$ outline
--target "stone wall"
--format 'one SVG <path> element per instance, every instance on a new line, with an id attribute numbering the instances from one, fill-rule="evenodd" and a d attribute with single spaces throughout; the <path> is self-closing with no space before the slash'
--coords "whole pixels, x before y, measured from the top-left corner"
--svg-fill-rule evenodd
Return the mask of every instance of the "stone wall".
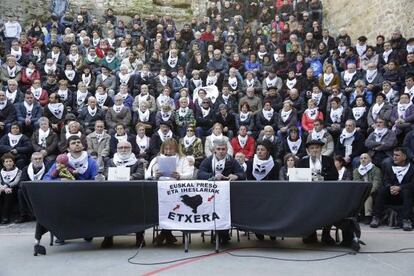
<path id="1" fill-rule="evenodd" d="M 414 15 L 413 17 L 414 4 L 414 0 L 394 0 L 390 1 L 374 0 L 323 0 L 325 21 L 325 26 L 332 30 L 331 33 L 336 36 L 340 28 L 346 28 L 354 42 L 361 35 L 368 36 L 368 44 L 374 44 L 376 36 L 382 34 L 388 39 L 393 31 L 397 28 L 401 30 L 402 34 L 406 37 L 414 37 Z"/>

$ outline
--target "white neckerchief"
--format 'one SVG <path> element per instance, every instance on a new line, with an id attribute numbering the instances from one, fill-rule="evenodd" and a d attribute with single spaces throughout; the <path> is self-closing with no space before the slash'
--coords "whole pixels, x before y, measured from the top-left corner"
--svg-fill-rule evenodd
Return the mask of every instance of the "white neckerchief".
<path id="1" fill-rule="evenodd" d="M 367 46 L 366 44 L 362 45 L 359 45 L 359 43 L 356 44 L 356 49 L 359 56 L 361 56 L 365 53 Z"/>
<path id="2" fill-rule="evenodd" d="M 5 169 L 1 169 L 1 173 L 2 179 L 5 184 L 8 184 L 14 180 L 17 175 L 19 170 L 18 169 L 16 166 L 14 169 L 10 171 L 6 171 Z"/>
<path id="3" fill-rule="evenodd" d="M 146 102 L 150 103 L 150 96 L 149 94 L 145 94 L 145 95 L 141 93 L 138 95 L 138 102 L 140 103 L 144 101 L 148 101 Z"/>
<path id="4" fill-rule="evenodd" d="M 25 71 L 28 76 L 31 77 L 33 73 L 35 70 L 35 69 L 28 68 L 27 67 Z"/>
<path id="5" fill-rule="evenodd" d="M 330 117 L 333 123 L 340 123 L 341 121 L 341 119 L 344 109 L 342 106 L 340 106 L 336 109 L 331 108 L 330 113 Z"/>
<path id="6" fill-rule="evenodd" d="M 312 141 L 313 140 L 317 140 L 321 141 L 323 139 L 326 132 L 326 130 L 324 129 L 320 130 L 322 131 L 317 132 L 316 129 L 313 129 L 311 132 Z"/>
<path id="7" fill-rule="evenodd" d="M 127 141 L 128 138 L 126 132 L 124 135 L 120 135 L 116 134 L 114 136 L 117 140 L 119 142 L 123 141 Z"/>
<path id="8" fill-rule="evenodd" d="M 270 155 L 268 159 L 266 160 L 260 160 L 257 156 L 257 154 L 255 154 L 253 159 L 253 163 L 252 174 L 255 178 L 258 182 L 259 181 L 266 177 L 270 171 L 271 171 L 274 166 L 274 161 L 272 156 Z"/>
<path id="9" fill-rule="evenodd" d="M 289 148 L 291 152 L 292 153 L 296 155 L 299 150 L 302 143 L 302 141 L 301 137 L 296 141 L 291 141 L 289 137 L 287 137 L 287 141 Z"/>
<path id="10" fill-rule="evenodd" d="M 246 146 L 248 138 L 248 135 L 244 136 L 244 137 L 240 135 L 237 136 L 238 140 L 239 143 L 242 149 L 243 148 Z"/>
<path id="11" fill-rule="evenodd" d="M 30 117 L 32 116 L 32 112 L 33 110 L 34 104 L 29 105 L 26 101 L 23 101 L 23 104 L 26 110 L 26 116 Z"/>
<path id="12" fill-rule="evenodd" d="M 136 137 L 136 142 L 141 152 L 141 153 L 145 151 L 149 148 L 149 137 L 145 136 L 141 138 L 138 134 Z"/>
<path id="13" fill-rule="evenodd" d="M 230 95 L 224 95 L 223 93 L 222 97 L 224 101 L 225 104 L 227 104 L 230 97 Z"/>
<path id="14" fill-rule="evenodd" d="M 206 84 L 207 86 L 214 85 L 216 84 L 218 79 L 217 77 L 218 76 L 214 74 L 213 76 L 208 75 L 206 79 Z"/>
<path id="15" fill-rule="evenodd" d="M 96 93 L 96 97 L 98 105 L 101 107 L 103 106 L 108 96 L 108 94 L 106 93 L 102 95 L 103 94 Z"/>
<path id="16" fill-rule="evenodd" d="M 389 49 L 391 50 L 385 51 L 383 53 L 383 58 L 386 64 L 387 63 L 388 63 L 389 56 L 393 51 L 393 49 Z"/>
<path id="17" fill-rule="evenodd" d="M 35 89 L 33 86 L 30 89 L 30 90 L 34 96 L 36 100 L 39 100 L 42 93 L 42 88 L 40 87 Z"/>
<path id="18" fill-rule="evenodd" d="M 363 176 L 369 172 L 373 167 L 373 163 L 371 162 L 365 166 L 361 164 L 360 165 L 357 169 L 360 175 Z"/>
<path id="19" fill-rule="evenodd" d="M 89 62 L 94 63 L 96 58 L 96 56 L 93 56 L 89 54 L 87 54 L 87 59 Z"/>
<path id="20" fill-rule="evenodd" d="M 347 132 L 345 128 L 344 128 L 341 133 L 340 136 L 340 143 L 344 145 L 350 145 L 353 143 L 355 132 L 356 134 L 356 129 L 355 129 L 351 132 Z"/>
<path id="21" fill-rule="evenodd" d="M 100 38 L 92 38 L 93 47 L 94 45 L 95 47 L 99 44 L 100 40 Z"/>
<path id="22" fill-rule="evenodd" d="M 83 174 L 87 171 L 88 167 L 88 155 L 86 151 L 83 151 L 80 157 L 78 158 L 74 158 L 69 152 L 67 155 L 69 159 L 69 160 L 68 164 L 77 171 L 78 174 Z"/>
<path id="23" fill-rule="evenodd" d="M 51 74 L 55 73 L 55 72 L 57 68 L 56 64 L 54 64 L 50 66 L 46 64 L 44 66 L 44 70 L 46 73 L 47 74 Z"/>
<path id="24" fill-rule="evenodd" d="M 176 57 L 172 58 L 170 54 L 167 60 L 168 65 L 172 68 L 175 68 L 178 62 L 178 57 Z"/>
<path id="25" fill-rule="evenodd" d="M 98 141 L 98 144 L 104 137 L 105 132 L 99 133 L 98 134 L 95 130 L 94 132 L 95 136 Z"/>
<path id="26" fill-rule="evenodd" d="M 160 111 L 161 117 L 161 118 L 164 122 L 169 120 L 170 119 L 172 115 L 172 111 L 164 112 L 165 111 Z"/>
<path id="27" fill-rule="evenodd" d="M 8 66 L 6 66 L 8 73 L 9 77 L 11 78 L 15 78 L 17 69 L 17 66 L 15 66 L 12 68 L 11 68 Z"/>
<path id="28" fill-rule="evenodd" d="M 92 79 L 92 75 L 90 73 L 89 76 L 87 76 L 84 74 L 83 73 L 81 77 L 83 82 L 86 86 L 90 86 L 89 85 Z"/>
<path id="29" fill-rule="evenodd" d="M 61 119 L 63 115 L 64 107 L 65 106 L 61 103 L 50 103 L 49 102 L 48 107 L 51 112 L 56 118 Z"/>
<path id="30" fill-rule="evenodd" d="M 249 80 L 249 79 L 244 80 L 246 81 L 246 86 L 249 87 L 253 87 L 254 85 L 255 80 L 253 79 Z"/>
<path id="31" fill-rule="evenodd" d="M 183 139 L 184 145 L 184 146 L 186 149 L 192 145 L 196 139 L 196 136 L 194 135 L 190 137 L 187 134 L 186 137 L 185 135 Z"/>
<path id="32" fill-rule="evenodd" d="M 332 73 L 329 74 L 325 73 L 323 75 L 323 80 L 325 85 L 328 86 L 330 85 L 334 77 L 334 74 Z"/>
<path id="33" fill-rule="evenodd" d="M 226 157 L 219 161 L 214 153 L 212 160 L 212 169 L 214 173 L 214 174 L 218 174 L 223 172 L 225 168 Z"/>
<path id="34" fill-rule="evenodd" d="M 384 105 L 384 102 L 380 105 L 377 103 L 374 104 L 372 108 L 372 116 L 375 121 L 377 119 L 379 114 L 381 110 Z"/>
<path id="35" fill-rule="evenodd" d="M 261 59 L 262 60 L 265 54 L 266 56 L 267 52 L 268 51 L 263 52 L 259 51 L 257 52 L 259 59 Z"/>
<path id="36" fill-rule="evenodd" d="M 14 148 L 19 142 L 23 135 L 21 134 L 15 135 L 11 133 L 8 133 L 9 143 L 12 148 Z"/>
<path id="37" fill-rule="evenodd" d="M 352 112 L 355 119 L 357 121 L 364 115 L 366 108 L 367 107 L 354 107 L 353 109 L 352 107 Z"/>
<path id="38" fill-rule="evenodd" d="M 73 70 L 65 70 L 64 72 L 66 77 L 71 81 L 73 81 L 73 80 L 75 77 L 75 71 Z"/>
<path id="39" fill-rule="evenodd" d="M 186 116 L 189 110 L 189 109 L 188 107 L 184 108 L 180 107 L 178 113 L 179 111 L 179 116 L 184 117 Z"/>
<path id="40" fill-rule="evenodd" d="M 203 118 L 207 117 L 210 113 L 211 108 L 210 107 L 207 109 L 206 109 L 202 107 L 201 109 Z"/>
<path id="41" fill-rule="evenodd" d="M 412 89 L 408 89 L 407 85 L 404 89 L 404 93 L 409 94 L 410 96 L 411 101 L 414 96 L 414 85 L 410 88 Z"/>
<path id="42" fill-rule="evenodd" d="M 406 112 L 408 109 L 412 104 L 411 102 L 407 104 L 403 104 L 399 103 L 397 105 L 397 110 L 399 118 L 405 119 Z"/>
<path id="43" fill-rule="evenodd" d="M 6 92 L 6 96 L 8 100 L 12 103 L 14 103 L 17 95 L 17 90 L 13 92 L 10 92 L 8 89 Z"/>
<path id="44" fill-rule="evenodd" d="M 322 92 L 318 93 L 313 93 L 312 91 L 311 97 L 316 103 L 316 105 L 319 105 L 323 95 Z"/>
<path id="45" fill-rule="evenodd" d="M 369 84 L 373 82 L 377 75 L 378 71 L 377 69 L 371 70 L 367 69 L 369 70 L 366 70 L 366 80 Z"/>
<path id="46" fill-rule="evenodd" d="M 124 107 L 124 105 L 122 104 L 120 105 L 113 105 L 113 109 L 115 113 L 120 113 Z"/>
<path id="47" fill-rule="evenodd" d="M 182 76 L 182 77 L 179 75 L 176 76 L 179 81 L 181 85 L 181 86 L 185 86 L 185 85 L 187 81 L 187 79 L 185 75 Z"/>
<path id="48" fill-rule="evenodd" d="M 376 142 L 380 142 L 385 135 L 387 134 L 388 130 L 387 128 L 383 128 L 383 129 L 376 128 L 374 131 L 374 135 L 375 139 Z"/>
<path id="49" fill-rule="evenodd" d="M 290 89 L 294 88 L 297 82 L 297 79 L 296 78 L 292 79 L 289 79 L 289 77 L 286 81 L 286 86 Z"/>
<path id="50" fill-rule="evenodd" d="M 40 61 L 42 56 L 42 52 L 40 51 L 32 51 L 33 56 L 37 57 L 36 58 L 36 62 L 39 62 Z"/>
<path id="51" fill-rule="evenodd" d="M 122 74 L 121 71 L 118 75 L 120 80 L 120 84 L 124 84 L 127 85 L 130 79 L 131 75 L 132 74 L 126 73 L 128 74 Z"/>
<path id="52" fill-rule="evenodd" d="M 276 77 L 272 79 L 271 79 L 268 77 L 266 77 L 265 82 L 266 80 L 266 85 L 269 89 L 269 87 L 274 87 L 276 86 L 277 78 L 278 77 Z"/>
<path id="53" fill-rule="evenodd" d="M 392 166 L 392 169 L 397 178 L 398 182 L 401 184 L 402 181 L 408 171 L 410 167 L 410 163 L 409 163 L 405 166 Z"/>
<path id="54" fill-rule="evenodd" d="M 263 109 L 262 111 L 264 118 L 268 121 L 270 121 L 272 118 L 274 113 L 274 109 L 272 108 L 269 110 L 267 110 Z"/>
<path id="55" fill-rule="evenodd" d="M 81 138 L 81 134 L 82 135 L 80 131 L 79 131 L 76 133 L 70 133 L 68 130 L 65 135 L 66 139 L 67 139 L 71 136 L 76 136 L 80 138 Z"/>
<path id="56" fill-rule="evenodd" d="M 22 49 L 20 46 L 17 51 L 16 49 L 15 51 L 15 49 L 11 47 L 10 50 L 10 54 L 14 56 L 17 59 L 15 60 L 19 60 L 22 55 Z"/>
<path id="57" fill-rule="evenodd" d="M 309 108 L 305 110 L 305 111 L 307 115 L 310 119 L 315 120 L 317 118 L 318 114 L 318 108 Z"/>
<path id="58" fill-rule="evenodd" d="M 142 112 L 139 108 L 138 110 L 139 120 L 142 122 L 147 122 L 149 121 L 150 113 L 149 109 L 148 109 L 144 112 Z"/>
<path id="59" fill-rule="evenodd" d="M 59 88 L 58 93 L 58 95 L 62 101 L 66 101 L 68 97 L 68 92 L 67 88 L 66 90 L 60 90 Z"/>
<path id="60" fill-rule="evenodd" d="M 159 75 L 159 80 L 162 85 L 162 86 L 166 86 L 168 82 L 168 78 L 165 74 L 164 76 Z"/>
<path id="61" fill-rule="evenodd" d="M 212 143 L 215 143 L 213 142 L 217 140 L 221 140 L 223 139 L 223 135 L 222 133 L 219 135 L 218 136 L 213 133 L 212 132 L 211 137 Z"/>
<path id="62" fill-rule="evenodd" d="M 344 77 L 343 77 L 345 82 L 348 87 L 351 82 L 353 78 L 356 73 L 356 71 L 352 73 L 349 73 L 347 69 L 344 73 Z"/>
<path id="63" fill-rule="evenodd" d="M 51 53 L 51 57 L 55 65 L 56 65 L 60 55 L 60 52 L 56 54 L 52 51 Z"/>
<path id="64" fill-rule="evenodd" d="M 283 109 L 282 108 L 280 115 L 281 113 L 281 118 L 284 123 L 287 121 L 292 112 L 292 109 L 291 109 L 287 111 L 286 111 Z"/>
<path id="65" fill-rule="evenodd" d="M 262 139 L 265 140 L 267 140 L 273 143 L 275 136 L 274 135 L 268 136 L 264 135 Z"/>
<path id="66" fill-rule="evenodd" d="M 173 134 L 171 130 L 169 130 L 167 134 L 164 134 L 161 130 L 160 128 L 157 132 L 162 142 L 164 142 L 166 139 L 174 137 L 173 136 Z"/>
<path id="67" fill-rule="evenodd" d="M 102 74 L 101 73 L 102 81 L 105 81 L 108 77 L 109 79 L 109 73 L 108 75 Z"/>
<path id="68" fill-rule="evenodd" d="M 193 78 L 191 79 L 194 84 L 196 88 L 201 87 L 203 84 L 201 79 L 195 79 Z"/>
<path id="69" fill-rule="evenodd" d="M 240 120 L 241 122 L 245 122 L 250 116 L 250 112 L 246 112 L 246 113 L 242 111 L 241 110 L 239 117 L 240 115 Z"/>
<path id="70" fill-rule="evenodd" d="M 74 55 L 72 54 L 71 53 L 68 57 L 69 61 L 71 61 L 74 66 L 76 66 L 76 64 L 79 59 L 79 55 L 78 53 Z"/>
<path id="71" fill-rule="evenodd" d="M 392 101 L 396 94 L 396 91 L 391 88 L 387 93 L 384 90 L 380 92 L 382 93 L 386 96 L 388 103 L 392 104 Z"/>
<path id="72" fill-rule="evenodd" d="M 7 105 L 7 100 L 3 101 L 0 101 L 0 110 L 3 110 Z"/>
<path id="73" fill-rule="evenodd" d="M 236 89 L 238 84 L 238 80 L 237 77 L 229 77 L 228 79 L 228 83 L 233 90 L 235 90 Z"/>
<path id="74" fill-rule="evenodd" d="M 50 133 L 50 129 L 49 127 L 47 131 L 43 131 L 40 127 L 39 130 L 39 132 L 38 141 L 37 141 L 39 146 L 41 146 L 45 148 L 46 148 L 46 140 Z"/>
<path id="75" fill-rule="evenodd" d="M 346 167 L 342 167 L 338 172 L 338 180 L 342 180 L 343 174 L 344 176 L 345 168 Z"/>
<path id="76" fill-rule="evenodd" d="M 94 109 L 93 109 L 89 106 L 87 106 L 88 112 L 90 115 L 90 116 L 94 117 L 96 115 L 97 111 L 97 109 L 96 105 Z"/>
<path id="77" fill-rule="evenodd" d="M 42 166 L 40 170 L 35 174 L 34 172 L 33 163 L 30 163 L 27 169 L 27 173 L 30 179 L 30 180 L 35 181 L 41 180 L 45 172 L 45 166 L 42 162 Z"/>
<path id="78" fill-rule="evenodd" d="M 88 93 L 87 91 L 83 92 L 78 90 L 76 93 L 77 99 L 77 103 L 78 107 L 82 107 L 84 104 L 85 100 L 87 97 Z"/>
<path id="79" fill-rule="evenodd" d="M 105 59 L 108 64 L 112 63 L 115 59 L 115 56 L 112 57 L 106 56 Z"/>
<path id="80" fill-rule="evenodd" d="M 311 157 L 309 157 L 309 167 L 311 170 L 313 175 L 316 174 L 316 175 L 320 175 L 322 170 L 322 162 L 321 157 L 315 159 L 315 161 L 314 163 Z"/>
<path id="81" fill-rule="evenodd" d="M 118 167 L 129 167 L 137 163 L 137 159 L 134 154 L 130 153 L 131 154 L 127 155 L 124 156 L 118 153 L 115 153 L 113 159 L 113 163 Z"/>

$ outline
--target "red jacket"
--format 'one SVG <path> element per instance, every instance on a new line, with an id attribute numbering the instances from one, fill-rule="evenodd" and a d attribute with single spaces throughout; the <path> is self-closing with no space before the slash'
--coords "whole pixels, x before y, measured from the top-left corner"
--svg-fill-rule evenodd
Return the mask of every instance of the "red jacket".
<path id="1" fill-rule="evenodd" d="M 35 71 L 29 76 L 26 72 L 27 68 L 24 68 L 21 73 L 21 77 L 20 84 L 28 88 L 32 85 L 33 81 L 37 79 L 40 79 L 40 73 L 36 68 Z"/>
<path id="2" fill-rule="evenodd" d="M 321 111 L 317 111 L 318 113 L 315 119 L 311 119 L 307 114 L 306 111 L 305 111 L 302 116 L 302 120 L 301 121 L 302 125 L 302 129 L 306 131 L 306 132 L 310 132 L 314 127 L 314 121 L 317 119 L 321 119 L 322 121 L 324 117 L 322 112 Z"/>
<path id="3" fill-rule="evenodd" d="M 237 136 L 233 138 L 232 138 L 231 142 L 230 142 L 233 148 L 233 153 L 234 155 L 239 152 L 242 152 L 245 156 L 246 159 L 249 160 L 254 157 L 255 151 L 255 141 L 253 137 L 249 136 L 248 137 L 245 147 L 243 149 L 239 143 Z"/>

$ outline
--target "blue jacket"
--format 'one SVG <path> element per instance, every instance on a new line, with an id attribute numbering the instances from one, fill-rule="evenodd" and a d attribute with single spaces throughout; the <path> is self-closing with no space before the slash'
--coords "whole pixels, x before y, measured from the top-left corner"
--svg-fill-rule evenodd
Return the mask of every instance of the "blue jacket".
<path id="1" fill-rule="evenodd" d="M 88 168 L 85 173 L 81 174 L 76 174 L 76 180 L 94 180 L 96 176 L 98 173 L 99 167 L 97 163 L 92 157 L 88 156 Z M 52 177 L 52 173 L 56 170 L 56 163 L 54 163 L 47 173 L 44 175 L 43 180 L 61 180 L 60 178 L 56 178 Z"/>
<path id="2" fill-rule="evenodd" d="M 32 126 L 38 126 L 38 121 L 39 119 L 42 115 L 43 114 L 42 109 L 39 103 L 34 103 L 33 106 L 31 117 L 31 122 Z M 24 125 L 27 113 L 26 109 L 23 102 L 16 104 L 15 105 L 17 116 L 18 123 Z"/>

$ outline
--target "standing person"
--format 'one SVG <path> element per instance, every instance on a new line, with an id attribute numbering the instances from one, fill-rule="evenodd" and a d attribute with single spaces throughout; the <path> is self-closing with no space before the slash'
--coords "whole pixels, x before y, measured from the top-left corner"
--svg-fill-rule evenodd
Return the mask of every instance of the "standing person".
<path id="1" fill-rule="evenodd" d="M 402 204 L 402 227 L 404 231 L 412 231 L 412 223 L 410 217 L 411 217 L 413 202 L 413 192 L 414 167 L 407 157 L 407 149 L 400 147 L 396 147 L 393 152 L 393 161 L 391 164 L 387 163 L 383 165 L 383 170 L 384 174 L 383 181 L 383 185 L 378 189 L 375 202 L 373 216 L 370 227 L 375 228 L 379 226 L 381 217 L 385 204 L 389 202 Z"/>
<path id="2" fill-rule="evenodd" d="M 0 197 L 1 219 L 0 224 L 8 224 L 10 221 L 10 217 L 11 209 L 16 198 L 18 191 L 18 186 L 20 182 L 21 176 L 21 170 L 18 169 L 15 164 L 15 157 L 10 153 L 5 153 L 1 159 L 1 163 L 3 167 L 0 172 L 1 183 L 0 184 Z"/>

